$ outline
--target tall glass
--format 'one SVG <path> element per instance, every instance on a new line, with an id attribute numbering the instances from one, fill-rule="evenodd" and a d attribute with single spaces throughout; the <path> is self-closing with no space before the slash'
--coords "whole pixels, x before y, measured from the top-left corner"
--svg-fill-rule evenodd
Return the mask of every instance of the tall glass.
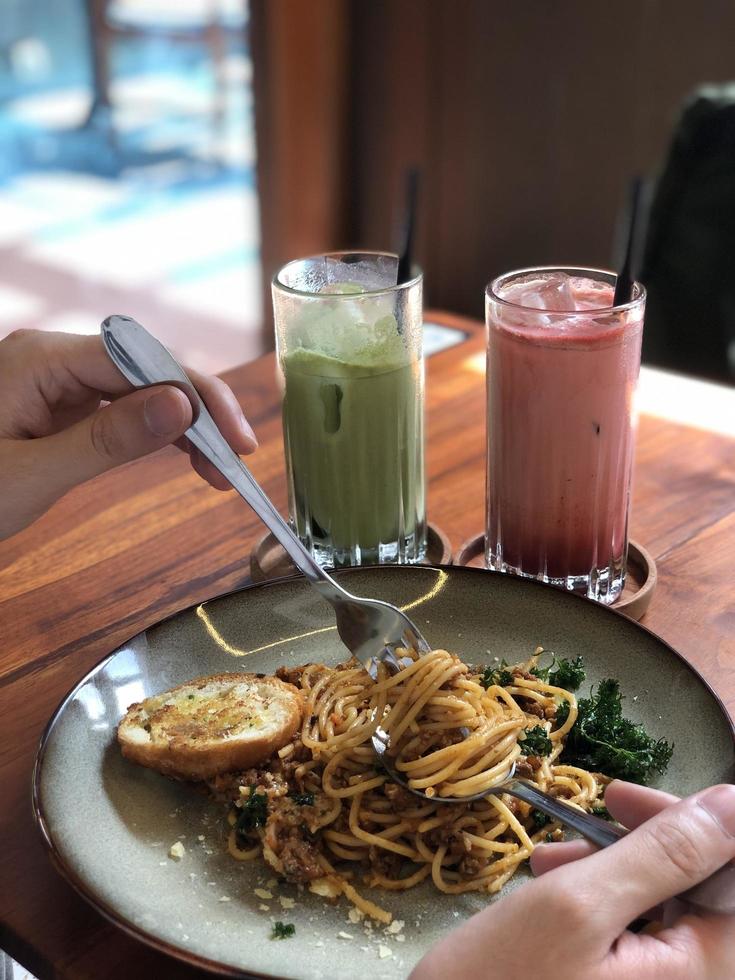
<path id="1" fill-rule="evenodd" d="M 322 566 L 420 562 L 426 553 L 422 331 L 422 276 L 397 286 L 397 257 L 381 253 L 332 253 L 290 262 L 272 280 L 277 352 L 284 379 L 283 422 L 291 521 L 298 535 Z"/>
<path id="2" fill-rule="evenodd" d="M 636 283 L 631 303 L 613 307 L 614 274 L 597 270 L 572 268 L 541 268 L 516 271 L 497 278 L 486 290 L 486 308 L 488 347 L 488 445 L 486 563 L 488 567 L 541 579 L 606 603 L 612 603 L 623 590 L 627 555 L 628 514 L 636 422 L 634 400 L 638 374 L 646 291 Z"/>

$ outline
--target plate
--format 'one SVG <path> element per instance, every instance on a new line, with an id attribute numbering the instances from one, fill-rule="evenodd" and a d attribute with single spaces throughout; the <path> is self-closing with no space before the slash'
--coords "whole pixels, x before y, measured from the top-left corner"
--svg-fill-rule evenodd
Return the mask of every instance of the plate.
<path id="1" fill-rule="evenodd" d="M 195 790 L 125 761 L 116 747 L 115 728 L 129 704 L 192 678 L 232 670 L 272 672 L 279 666 L 318 660 L 335 664 L 346 656 L 334 629 L 330 607 L 300 578 L 246 588 L 181 612 L 131 639 L 94 668 L 65 699 L 52 717 L 39 749 L 34 776 L 34 807 L 37 821 L 56 862 L 71 884 L 98 910 L 134 936 L 174 956 L 223 974 L 317 978 L 362 970 L 377 978 L 404 978 L 432 943 L 491 899 L 481 895 L 444 896 L 427 883 L 403 894 L 363 890 L 404 921 L 403 941 L 349 921 L 345 899 L 334 905 L 294 886 L 266 887 L 271 875 L 260 861 L 239 864 L 226 854 L 224 811 Z M 658 637 L 614 611 L 540 583 L 475 569 L 431 567 L 382 567 L 337 573 L 352 592 L 396 602 L 409 612 L 433 646 L 454 650 L 469 662 L 525 660 L 539 644 L 563 657 L 584 656 L 589 675 L 582 692 L 608 675 L 620 679 L 628 716 L 675 743 L 674 756 L 661 787 L 683 795 L 735 776 L 734 732 L 722 704 L 694 669 Z M 295 924 L 294 938 L 270 940 L 273 919 Z M 169 847 L 180 839 L 186 852 L 179 862 L 169 858 Z M 295 899 L 295 907 L 284 911 L 278 896 Z M 272 900 L 255 895 L 255 887 L 271 891 Z M 518 873 L 508 887 L 521 885 L 526 873 Z M 380 957 L 380 944 L 391 951 Z"/>

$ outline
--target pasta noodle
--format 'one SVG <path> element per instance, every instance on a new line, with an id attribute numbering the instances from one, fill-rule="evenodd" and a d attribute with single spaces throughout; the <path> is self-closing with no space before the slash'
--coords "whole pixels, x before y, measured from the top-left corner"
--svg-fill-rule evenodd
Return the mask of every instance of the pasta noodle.
<path id="1" fill-rule="evenodd" d="M 344 895 L 365 914 L 389 923 L 391 914 L 364 898 L 354 885 L 358 876 L 364 884 L 400 892 L 430 877 L 437 890 L 451 895 L 471 891 L 498 892 L 546 835 L 558 835 L 558 823 L 543 824 L 527 805 L 505 795 L 456 804 L 438 802 L 439 798 L 471 796 L 504 781 L 513 767 L 547 792 L 587 811 L 600 797 L 606 777 L 559 763 L 565 736 L 578 716 L 575 694 L 530 674 L 535 658 L 512 670 L 511 682 L 500 687 L 447 651 L 437 650 L 420 657 L 394 675 L 381 665 L 375 682 L 356 660 L 335 668 L 317 664 L 280 672 L 283 678 L 300 686 L 307 701 L 302 728 L 296 738 L 261 768 L 212 781 L 213 790 L 236 801 L 231 814 L 230 853 L 240 861 L 261 856 L 288 880 L 308 882 L 318 894 Z M 390 780 L 377 759 L 370 740 L 379 724 L 390 736 L 394 763 L 412 788 L 423 790 L 428 799 L 416 797 Z M 530 730 L 542 738 L 546 754 L 534 754 L 524 742 Z M 570 704 L 564 724 L 556 726 L 556 707 L 564 700 Z"/>

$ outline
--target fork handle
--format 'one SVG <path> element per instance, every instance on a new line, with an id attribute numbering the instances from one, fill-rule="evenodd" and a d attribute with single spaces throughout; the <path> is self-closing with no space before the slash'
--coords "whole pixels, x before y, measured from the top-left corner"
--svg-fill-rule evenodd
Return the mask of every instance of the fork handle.
<path id="1" fill-rule="evenodd" d="M 599 847 L 607 847 L 629 833 L 624 829 L 571 806 L 562 800 L 548 795 L 529 782 L 517 778 L 502 786 L 502 792 L 515 797 L 529 804 L 543 813 L 576 831 Z"/>
<path id="2" fill-rule="evenodd" d="M 321 567 L 283 519 L 271 501 L 254 478 L 247 467 L 224 439 L 206 407 L 202 404 L 197 419 L 185 433 L 189 440 L 231 484 L 234 488 L 251 507 L 283 547 L 295 565 L 324 597 L 333 604 L 345 598 L 352 598 Z"/>
<path id="3" fill-rule="evenodd" d="M 322 569 L 288 526 L 246 467 L 224 438 L 184 369 L 163 345 L 130 316 L 112 315 L 104 320 L 101 327 L 102 339 L 109 356 L 124 376 L 137 388 L 166 382 L 184 388 L 192 403 L 195 419 L 185 434 L 189 440 L 233 486 L 271 531 L 297 567 L 325 598 L 333 604 L 352 597 L 344 590 Z"/>
<path id="4" fill-rule="evenodd" d="M 534 785 L 523 780 L 516 779 L 503 786 L 503 792 L 522 800 L 573 829 L 599 847 L 607 847 L 628 834 L 628 830 L 570 806 L 563 801 L 545 794 Z M 735 864 L 729 862 L 702 882 L 676 897 L 701 911 L 722 914 L 735 914 Z"/>

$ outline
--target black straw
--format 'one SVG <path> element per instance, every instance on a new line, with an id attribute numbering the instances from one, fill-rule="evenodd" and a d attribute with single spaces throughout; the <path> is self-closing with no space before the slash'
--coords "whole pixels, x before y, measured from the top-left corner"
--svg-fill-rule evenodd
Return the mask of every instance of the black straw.
<path id="1" fill-rule="evenodd" d="M 621 268 L 617 276 L 614 294 L 613 305 L 617 306 L 630 302 L 633 297 L 633 290 L 637 269 L 641 228 L 643 213 L 642 201 L 643 191 L 643 182 L 640 177 L 636 177 L 630 182 L 625 251 Z"/>
<path id="2" fill-rule="evenodd" d="M 397 280 L 398 285 L 409 281 L 412 277 L 413 255 L 413 241 L 417 206 L 419 182 L 419 170 L 414 167 L 407 172 L 405 190 L 405 208 L 399 256 Z"/>

